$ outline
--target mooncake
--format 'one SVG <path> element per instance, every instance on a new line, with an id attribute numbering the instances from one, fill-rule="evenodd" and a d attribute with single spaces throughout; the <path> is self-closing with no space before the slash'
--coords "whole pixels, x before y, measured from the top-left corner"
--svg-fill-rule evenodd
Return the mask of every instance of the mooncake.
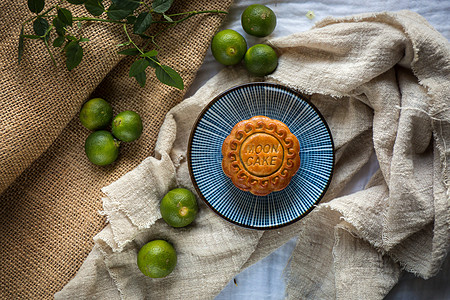
<path id="1" fill-rule="evenodd" d="M 298 170 L 300 165 L 300 158 L 299 154 L 300 148 L 299 142 L 295 135 L 291 133 L 289 129 L 283 122 L 263 116 L 255 116 L 250 119 L 242 121 L 236 124 L 222 144 L 222 168 L 224 172 L 231 180 L 235 186 L 244 191 L 248 191 L 254 195 L 263 196 L 275 191 L 279 191 L 287 187 L 292 178 Z"/>

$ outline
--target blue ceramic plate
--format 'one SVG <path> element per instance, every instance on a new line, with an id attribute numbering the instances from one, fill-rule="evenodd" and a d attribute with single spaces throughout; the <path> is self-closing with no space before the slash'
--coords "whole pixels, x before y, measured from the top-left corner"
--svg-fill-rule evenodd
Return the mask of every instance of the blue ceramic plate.
<path id="1" fill-rule="evenodd" d="M 191 132 L 188 150 L 188 161 L 191 178 L 199 195 L 213 211 L 228 221 L 241 226 L 254 229 L 273 229 L 290 224 L 300 219 L 311 211 L 324 195 L 331 180 L 334 166 L 334 152 L 332 136 L 324 119 L 316 107 L 298 93 L 284 86 L 267 83 L 252 83 L 235 87 L 226 91 L 211 101 L 199 116 Z M 301 165 L 298 171 L 286 188 L 277 192 L 273 192 L 266 196 L 256 196 L 248 192 L 240 191 L 222 171 L 222 157 L 221 146 L 236 123 L 258 115 L 262 115 L 282 121 L 299 140 Z"/>

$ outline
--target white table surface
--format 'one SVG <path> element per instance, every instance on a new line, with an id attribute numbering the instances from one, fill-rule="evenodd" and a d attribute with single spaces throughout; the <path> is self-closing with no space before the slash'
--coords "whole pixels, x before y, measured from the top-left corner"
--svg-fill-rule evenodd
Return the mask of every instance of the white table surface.
<path id="1" fill-rule="evenodd" d="M 309 30 L 318 21 L 327 16 L 340 17 L 369 12 L 394 11 L 406 9 L 414 11 L 420 14 L 441 33 L 449 40 L 450 34 L 450 0 L 385 0 L 371 1 L 357 0 L 277 1 L 261 1 L 235 0 L 221 29 L 233 29 L 241 33 L 246 39 L 249 47 L 254 44 L 263 42 L 266 38 L 257 38 L 247 35 L 243 30 L 240 23 L 240 16 L 243 10 L 250 4 L 258 3 L 266 5 L 272 9 L 277 16 L 277 26 L 272 34 L 268 38 L 285 36 L 296 32 Z M 293 238 L 269 256 L 250 267 L 235 277 L 236 285 L 233 279 L 216 298 L 216 300 L 247 299 L 284 299 L 285 287 L 284 276 L 285 268 L 296 242 Z M 447 259 L 440 273 L 434 278 L 427 280 L 419 279 L 408 273 L 404 273 L 399 282 L 388 295 L 385 299 L 394 300 L 433 300 L 450 299 L 450 259 Z M 208 80 L 225 67 L 215 61 L 209 50 L 195 80 L 186 97 L 193 94 Z M 344 190 L 345 195 L 362 189 L 370 177 L 378 168 L 377 158 L 373 157 L 367 165 Z M 310 20 L 304 15 L 310 10 L 314 12 L 315 16 L 314 20 Z"/>

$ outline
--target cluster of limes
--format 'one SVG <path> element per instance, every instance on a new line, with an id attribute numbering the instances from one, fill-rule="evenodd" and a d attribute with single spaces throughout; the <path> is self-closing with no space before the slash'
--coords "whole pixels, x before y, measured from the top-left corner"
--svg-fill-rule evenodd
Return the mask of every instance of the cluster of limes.
<path id="1" fill-rule="evenodd" d="M 130 142 L 139 138 L 143 129 L 142 121 L 139 115 L 133 111 L 124 111 L 120 113 L 113 118 L 113 110 L 110 104 L 102 98 L 95 98 L 86 102 L 83 106 L 80 112 L 80 120 L 83 126 L 94 131 L 87 138 L 85 142 L 85 151 L 88 158 L 94 164 L 103 166 L 110 164 L 116 160 L 119 154 L 119 150 L 120 142 Z M 111 125 L 111 132 L 104 129 Z"/>
<path id="2" fill-rule="evenodd" d="M 137 262 L 138 267 L 143 274 L 152 278 L 160 278 L 165 277 L 173 271 L 177 262 L 177 255 L 173 246 L 167 241 L 158 239 L 151 241 L 146 244 L 138 251 Z M 182 188 L 177 188 L 168 192 L 161 201 L 160 206 L 160 210 L 162 217 L 166 223 L 175 228 L 184 227 L 193 222 L 198 212 L 198 207 L 195 195 L 189 190 Z"/>
<path id="3" fill-rule="evenodd" d="M 247 49 L 247 44 L 245 39 L 242 35 L 235 31 L 230 29 L 226 29 L 219 32 L 212 38 L 211 49 L 213 55 L 217 61 L 225 65 L 233 65 L 237 64 L 243 60 L 246 68 L 250 73 L 256 76 L 264 76 L 273 72 L 276 68 L 278 64 L 278 58 L 276 53 L 273 48 L 265 44 L 257 44 Z M 241 16 L 241 24 L 245 32 L 256 37 L 264 37 L 270 35 L 276 27 L 276 14 L 269 8 L 260 4 L 254 4 L 247 7 L 243 12 Z"/>

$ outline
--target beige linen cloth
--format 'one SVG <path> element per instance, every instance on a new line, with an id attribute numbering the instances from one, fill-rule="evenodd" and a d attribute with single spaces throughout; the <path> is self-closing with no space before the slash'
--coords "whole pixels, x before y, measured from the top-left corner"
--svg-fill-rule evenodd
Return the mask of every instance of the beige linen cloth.
<path id="1" fill-rule="evenodd" d="M 289 227 L 268 231 L 256 231 L 237 227 L 221 219 L 201 202 L 199 215 L 192 225 L 183 229 L 171 229 L 160 217 L 158 203 L 167 191 L 177 186 L 193 189 L 188 173 L 186 152 L 189 134 L 197 115 L 212 98 L 232 86 L 261 79 L 248 77 L 242 67 L 230 67 L 215 76 L 193 96 L 175 107 L 168 113 L 159 134 L 154 157 L 147 158 L 135 169 L 102 190 L 106 195 L 102 204 L 109 223 L 95 238 L 95 246 L 76 276 L 62 291 L 56 294 L 56 299 L 212 299 L 236 274 L 273 251 L 294 236 L 299 237 L 288 271 L 286 295 L 288 299 L 382 299 L 396 283 L 402 268 L 426 279 L 437 273 L 449 249 L 450 238 L 449 215 L 450 87 L 450 44 L 420 16 L 407 10 L 395 13 L 366 14 L 342 19 L 326 19 L 318 23 L 312 30 L 269 41 L 279 52 L 279 67 L 266 81 L 281 83 L 311 95 L 311 100 L 323 114 L 333 134 L 336 151 L 336 167 L 333 179 L 325 198 L 307 217 Z M 178 264 L 174 272 L 164 279 L 151 279 L 142 275 L 136 265 L 137 252 L 142 245 L 153 239 L 165 239 L 173 243 L 178 253 Z M 381 167 L 363 191 L 339 197 L 340 191 L 365 164 L 374 152 Z"/>

